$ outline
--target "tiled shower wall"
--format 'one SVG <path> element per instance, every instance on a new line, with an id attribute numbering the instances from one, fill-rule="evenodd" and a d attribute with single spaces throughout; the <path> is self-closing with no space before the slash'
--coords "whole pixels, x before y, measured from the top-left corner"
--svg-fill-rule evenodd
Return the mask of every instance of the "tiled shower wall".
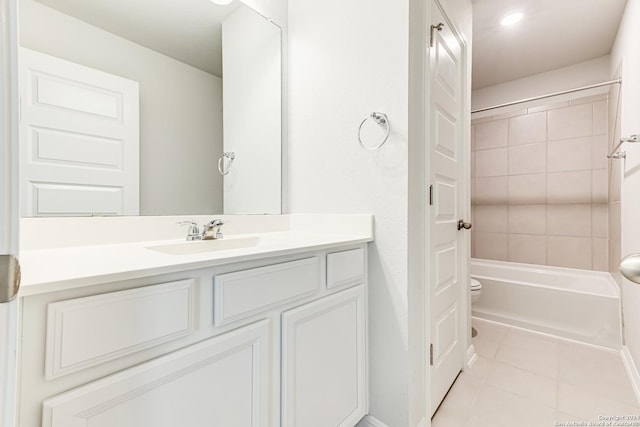
<path id="1" fill-rule="evenodd" d="M 608 108 L 606 95 L 601 95 L 484 118 L 472 121 L 472 256 L 477 258 L 608 271 L 608 162 L 606 158 L 608 145 Z"/>

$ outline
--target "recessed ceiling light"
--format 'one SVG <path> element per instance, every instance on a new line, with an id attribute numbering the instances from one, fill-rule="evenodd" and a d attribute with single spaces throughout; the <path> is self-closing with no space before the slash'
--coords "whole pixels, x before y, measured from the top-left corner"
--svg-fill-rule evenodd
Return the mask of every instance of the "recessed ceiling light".
<path id="1" fill-rule="evenodd" d="M 234 0 L 210 0 L 214 3 L 220 5 L 225 5 L 229 4 Z"/>
<path id="2" fill-rule="evenodd" d="M 507 15 L 505 15 L 501 21 L 501 25 L 505 26 L 509 26 L 513 25 L 518 22 L 524 17 L 523 13 L 519 12 L 514 12 L 516 13 L 511 13 Z"/>

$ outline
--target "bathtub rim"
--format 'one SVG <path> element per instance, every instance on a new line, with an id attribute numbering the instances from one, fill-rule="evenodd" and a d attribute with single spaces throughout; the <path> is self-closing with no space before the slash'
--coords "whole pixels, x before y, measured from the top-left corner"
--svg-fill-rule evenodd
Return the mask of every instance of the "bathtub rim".
<path id="1" fill-rule="evenodd" d="M 513 283 L 519 285 L 530 286 L 534 286 L 543 288 L 575 293 L 593 295 L 601 297 L 621 299 L 621 295 L 620 288 L 615 280 L 609 272 L 608 272 L 542 265 L 521 263 L 516 262 L 470 258 L 470 277 L 477 279 L 482 283 L 482 279 Z M 566 276 L 585 276 L 598 277 L 605 280 L 610 286 L 610 293 L 592 292 L 568 288 L 547 284 L 543 284 L 531 281 L 504 279 L 504 278 L 480 274 L 474 274 L 473 269 L 473 264 L 494 266 L 505 269 L 514 270 L 534 271 L 538 273 L 554 273 Z"/>

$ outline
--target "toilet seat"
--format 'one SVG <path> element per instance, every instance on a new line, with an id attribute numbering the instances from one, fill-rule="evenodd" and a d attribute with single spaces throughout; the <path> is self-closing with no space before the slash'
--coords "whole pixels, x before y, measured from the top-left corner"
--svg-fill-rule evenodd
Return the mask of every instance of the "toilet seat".
<path id="1" fill-rule="evenodd" d="M 470 288 L 471 292 L 476 292 L 481 291 L 482 287 L 482 284 L 477 280 L 472 278 L 470 281 Z"/>

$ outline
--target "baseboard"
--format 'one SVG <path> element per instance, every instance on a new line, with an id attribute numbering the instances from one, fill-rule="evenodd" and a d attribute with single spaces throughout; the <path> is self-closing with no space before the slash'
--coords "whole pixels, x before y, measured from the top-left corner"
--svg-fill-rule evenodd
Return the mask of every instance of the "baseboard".
<path id="1" fill-rule="evenodd" d="M 622 346 L 621 353 L 625 368 L 626 371 L 629 378 L 637 401 L 640 403 L 640 373 L 637 367 L 627 346 Z"/>
<path id="2" fill-rule="evenodd" d="M 366 415 L 357 425 L 357 427 L 388 427 L 388 426 L 371 415 Z M 427 421 L 424 417 L 416 427 L 428 427 Z"/>
<path id="3" fill-rule="evenodd" d="M 473 344 L 472 344 L 468 347 L 466 357 L 466 367 L 469 368 L 475 363 L 478 358 L 475 348 Z"/>
<path id="4" fill-rule="evenodd" d="M 366 415 L 357 425 L 357 427 L 390 427 L 385 424 L 374 417 L 370 415 Z"/>

